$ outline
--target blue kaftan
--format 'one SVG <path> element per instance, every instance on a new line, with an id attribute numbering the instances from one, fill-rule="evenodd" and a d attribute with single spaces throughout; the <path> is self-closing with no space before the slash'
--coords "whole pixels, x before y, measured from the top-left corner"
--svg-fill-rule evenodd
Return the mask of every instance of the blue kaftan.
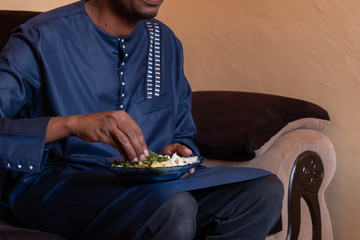
<path id="1" fill-rule="evenodd" d="M 155 19 L 140 21 L 131 35 L 124 37 L 113 36 L 99 29 L 91 20 L 84 8 L 84 0 L 40 15 L 30 20 L 15 30 L 0 56 L 0 156 L 1 204 L 12 211 L 14 215 L 29 227 L 53 232 L 70 237 L 88 238 L 89 230 L 94 237 L 100 217 L 111 206 L 117 206 L 117 217 L 123 220 L 114 227 L 125 239 L 134 237 L 144 223 L 164 201 L 177 192 L 242 181 L 270 174 L 263 170 L 220 167 L 213 169 L 201 169 L 185 179 L 152 184 L 134 185 L 120 182 L 111 172 L 97 169 L 96 159 L 119 155 L 118 151 L 110 146 L 102 143 L 89 143 L 72 136 L 45 146 L 44 140 L 49 117 L 93 113 L 114 110 L 123 110 L 130 114 L 142 130 L 150 151 L 159 152 L 166 145 L 177 142 L 189 147 L 196 155 L 201 155 L 192 140 L 197 132 L 191 114 L 191 90 L 183 72 L 183 56 L 181 44 L 170 29 Z M 72 204 L 91 191 L 101 192 L 101 196 L 95 195 L 89 196 L 88 200 L 89 212 L 81 213 L 82 219 L 76 219 L 74 209 L 61 209 L 58 203 L 69 200 Z M 93 180 L 99 178 L 91 187 L 77 188 L 72 183 L 81 184 L 81 175 L 89 176 L 90 172 Z M 82 221 L 87 223 L 82 229 L 62 229 L 62 222 Z M 77 192 L 66 195 L 73 188 Z"/>

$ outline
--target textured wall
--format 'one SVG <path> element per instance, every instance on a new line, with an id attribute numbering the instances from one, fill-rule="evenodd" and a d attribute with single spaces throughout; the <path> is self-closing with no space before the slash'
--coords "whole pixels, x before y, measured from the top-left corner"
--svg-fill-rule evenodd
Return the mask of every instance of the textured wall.
<path id="1" fill-rule="evenodd" d="M 73 0 L 10 0 L 12 1 L 6 0 L 0 0 L 0 9 L 22 10 L 43 11 L 49 10 L 54 8 L 57 7 L 65 5 L 69 3 L 76 2 Z"/>
<path id="2" fill-rule="evenodd" d="M 300 1 L 288 0 L 228 0 L 224 1 L 212 0 L 188 0 L 176 1 L 166 0 L 158 17 L 169 25 L 183 42 L 185 54 L 185 72 L 194 90 L 203 90 L 216 89 L 249 91 L 269 93 L 299 98 L 317 103 L 329 111 L 332 123 L 325 133 L 334 143 L 337 155 L 337 170 L 334 178 L 326 193 L 326 197 L 333 223 L 335 240 L 350 239 L 359 239 L 360 211 L 358 207 L 360 200 L 360 193 L 357 188 L 360 184 L 359 171 L 360 145 L 360 73 L 360 2 L 356 0 L 304 0 Z M 45 10 L 68 3 L 73 1 L 17 0 L 8 1 L 0 0 L 0 9 L 16 9 Z"/>

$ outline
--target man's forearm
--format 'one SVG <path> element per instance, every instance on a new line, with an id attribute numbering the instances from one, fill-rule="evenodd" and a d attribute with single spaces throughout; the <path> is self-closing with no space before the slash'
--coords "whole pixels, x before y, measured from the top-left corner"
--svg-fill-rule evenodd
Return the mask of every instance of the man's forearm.
<path id="1" fill-rule="evenodd" d="M 134 120 L 124 111 L 107 111 L 109 112 L 93 113 L 63 117 L 54 117 L 49 120 L 45 143 L 48 143 L 71 136 L 75 136 L 87 142 L 101 142 L 110 145 L 116 149 L 126 158 L 133 161 L 144 160 L 147 155 L 148 157 L 148 150 L 142 131 Z"/>
<path id="2" fill-rule="evenodd" d="M 68 137 L 74 135 L 73 132 L 73 126 L 75 125 L 76 117 L 77 116 L 66 116 L 64 117 L 55 117 L 51 118 L 48 124 L 46 135 L 46 138 L 45 142 L 48 143 L 59 140 L 63 138 Z"/>

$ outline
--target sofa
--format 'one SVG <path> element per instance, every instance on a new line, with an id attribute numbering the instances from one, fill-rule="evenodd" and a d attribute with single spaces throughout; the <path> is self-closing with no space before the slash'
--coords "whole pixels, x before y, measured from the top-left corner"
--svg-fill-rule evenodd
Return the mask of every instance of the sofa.
<path id="1" fill-rule="evenodd" d="M 206 160 L 204 164 L 209 167 L 225 164 L 229 166 L 240 167 L 249 167 L 265 169 L 277 175 L 283 183 L 285 190 L 281 221 L 279 221 L 280 229 L 275 227 L 273 234 L 269 235 L 267 239 L 283 240 L 288 239 L 298 239 L 329 240 L 333 239 L 331 221 L 324 197 L 324 193 L 334 174 L 336 166 L 336 157 L 333 145 L 329 139 L 320 132 L 331 122 L 326 110 L 315 104 L 302 100 L 286 97 L 260 93 L 225 91 L 201 91 L 193 93 L 193 100 L 192 113 L 199 132 L 195 141 Z"/>
<path id="2" fill-rule="evenodd" d="M 326 189 L 334 175 L 336 164 L 336 158 L 334 148 L 331 142 L 322 132 L 330 123 L 330 118 L 327 111 L 321 107 L 308 101 L 270 94 L 233 91 L 194 91 L 192 113 L 198 129 L 198 134 L 194 140 L 203 155 L 206 159 L 203 164 L 209 167 L 226 164 L 230 166 L 260 168 L 267 170 L 277 175 L 283 183 L 285 191 L 282 213 L 278 223 L 270 233 L 267 239 L 322 239 L 329 240 L 333 239 L 331 222 L 324 195 Z M 27 229 L 23 227 L 14 225 L 10 222 L 5 213 L 0 212 L 0 239 L 22 240 L 31 239 L 55 240 L 64 238 L 53 234 Z M 4 47 L 13 28 L 40 13 L 36 12 L 0 10 L 0 50 Z"/>

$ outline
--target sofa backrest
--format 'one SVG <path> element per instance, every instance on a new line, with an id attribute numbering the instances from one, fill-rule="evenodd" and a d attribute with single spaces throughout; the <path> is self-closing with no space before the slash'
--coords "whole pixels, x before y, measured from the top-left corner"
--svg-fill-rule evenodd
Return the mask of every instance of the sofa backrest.
<path id="1" fill-rule="evenodd" d="M 1 51 L 7 42 L 10 36 L 13 29 L 21 24 L 25 22 L 29 19 L 39 14 L 39 12 L 26 11 L 6 10 L 0 10 L 0 51 Z"/>

